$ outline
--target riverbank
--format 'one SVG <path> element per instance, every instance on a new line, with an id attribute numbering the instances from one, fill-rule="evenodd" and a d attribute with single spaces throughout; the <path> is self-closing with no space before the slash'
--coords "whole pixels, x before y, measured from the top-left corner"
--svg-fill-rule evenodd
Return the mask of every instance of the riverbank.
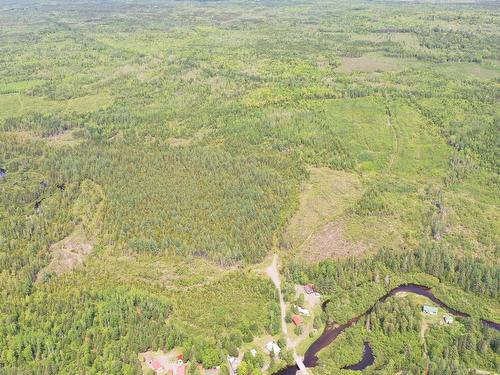
<path id="1" fill-rule="evenodd" d="M 376 305 L 375 303 L 364 313 L 353 318 L 344 324 L 338 325 L 334 324 L 326 327 L 322 335 L 309 347 L 304 356 L 304 364 L 308 367 L 315 367 L 318 363 L 318 353 L 333 342 L 341 334 L 349 328 L 355 325 L 358 321 L 371 313 Z M 469 314 L 450 307 L 435 296 L 430 288 L 425 286 L 413 284 L 401 285 L 392 289 L 377 301 L 377 303 L 384 303 L 388 298 L 392 297 L 401 292 L 418 295 L 425 297 L 449 313 L 457 317 L 469 317 Z M 370 357 L 371 350 L 366 350 L 367 345 L 365 342 L 365 353 L 369 353 L 362 358 L 360 366 L 356 366 L 356 370 L 361 370 L 373 364 L 373 361 L 369 359 L 365 360 L 366 357 Z M 297 373 L 297 369 L 292 365 L 274 374 L 277 375 L 292 375 Z M 500 326 L 497 322 L 493 322 L 488 320 L 480 320 L 483 324 L 497 331 L 500 331 Z"/>

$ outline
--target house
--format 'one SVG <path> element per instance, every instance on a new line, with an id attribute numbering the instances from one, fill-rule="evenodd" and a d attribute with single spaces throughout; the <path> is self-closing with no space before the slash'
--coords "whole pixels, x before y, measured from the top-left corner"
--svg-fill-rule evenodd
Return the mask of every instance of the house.
<path id="1" fill-rule="evenodd" d="M 307 309 L 303 308 L 299 306 L 298 305 L 297 309 L 299 313 L 305 316 L 310 316 L 310 311 Z"/>
<path id="2" fill-rule="evenodd" d="M 425 314 L 432 315 L 436 315 L 438 311 L 438 308 L 433 306 L 425 305 L 423 307 L 423 311 Z"/>
<path id="3" fill-rule="evenodd" d="M 254 349 L 251 349 L 250 352 L 253 357 L 256 357 L 257 353 L 258 352 Z"/>
<path id="4" fill-rule="evenodd" d="M 270 352 L 275 352 L 273 353 L 277 355 L 281 352 L 281 348 L 275 343 L 271 341 L 266 344 L 266 349 Z"/>
<path id="5" fill-rule="evenodd" d="M 454 319 L 453 318 L 452 316 L 448 315 L 446 317 L 445 315 L 443 319 L 445 324 L 452 324 Z"/>
<path id="6" fill-rule="evenodd" d="M 163 370 L 163 366 L 157 361 L 155 360 L 153 361 L 152 361 L 150 365 L 153 370 L 158 373 L 159 372 Z"/>
<path id="7" fill-rule="evenodd" d="M 314 293 L 314 286 L 312 284 L 308 284 L 304 286 L 304 290 L 307 294 L 311 294 Z"/>
<path id="8" fill-rule="evenodd" d="M 292 318 L 293 323 L 297 326 L 302 325 L 303 321 L 302 317 L 298 315 L 294 315 Z"/>
<path id="9" fill-rule="evenodd" d="M 184 365 L 180 365 L 179 367 L 178 365 L 177 371 L 177 375 L 185 375 L 185 369 Z"/>

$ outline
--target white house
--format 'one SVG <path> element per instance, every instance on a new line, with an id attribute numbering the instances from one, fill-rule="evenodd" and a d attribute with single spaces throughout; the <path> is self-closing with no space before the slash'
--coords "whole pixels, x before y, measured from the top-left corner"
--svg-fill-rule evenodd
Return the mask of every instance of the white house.
<path id="1" fill-rule="evenodd" d="M 279 354 L 281 352 L 281 348 L 275 343 L 271 341 L 266 344 L 266 349 L 270 352 L 274 351 L 275 354 Z"/>
<path id="2" fill-rule="evenodd" d="M 307 309 L 303 308 L 299 306 L 298 305 L 297 309 L 299 313 L 305 316 L 310 316 L 310 311 Z"/>
<path id="3" fill-rule="evenodd" d="M 425 305 L 424 305 L 422 310 L 423 310 L 424 313 L 430 315 L 436 315 L 438 312 L 438 308 L 433 306 Z"/>
<path id="4" fill-rule="evenodd" d="M 445 324 L 452 324 L 453 322 L 453 317 L 448 315 L 443 317 L 445 318 L 443 319 Z"/>

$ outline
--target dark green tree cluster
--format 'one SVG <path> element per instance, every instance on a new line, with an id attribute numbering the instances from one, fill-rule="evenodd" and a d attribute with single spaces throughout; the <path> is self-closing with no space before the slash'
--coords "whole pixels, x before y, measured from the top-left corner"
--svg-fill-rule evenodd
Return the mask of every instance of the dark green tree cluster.
<path id="1" fill-rule="evenodd" d="M 37 135 L 43 137 L 49 137 L 54 136 L 81 125 L 82 121 L 81 117 L 74 114 L 69 116 L 59 117 L 51 115 L 47 115 L 36 112 L 32 112 L 16 118 L 12 117 L 6 119 L 1 125 L 1 129 L 7 131 L 32 131 Z"/>
<path id="2" fill-rule="evenodd" d="M 171 313 L 171 306 L 167 303 L 143 292 L 122 288 L 86 292 L 71 291 L 58 296 L 48 293 L 39 293 L 35 296 L 4 306 L 0 318 L 0 365 L 7 373 L 21 370 L 25 374 L 73 372 L 136 374 L 139 368 L 137 353 L 149 348 L 154 349 L 167 349 L 182 343 L 183 335 L 164 323 Z"/>
<path id="3" fill-rule="evenodd" d="M 370 314 L 365 318 L 368 320 L 367 325 L 373 330 L 380 330 L 386 335 L 391 335 L 397 332 L 401 333 L 412 332 L 419 332 L 421 316 L 418 306 L 407 299 L 391 298 L 383 303 L 377 303 Z"/>
<path id="4" fill-rule="evenodd" d="M 489 263 L 480 258 L 466 257 L 459 257 L 452 252 L 443 248 L 437 243 L 421 245 L 416 251 L 400 252 L 384 248 L 372 258 L 366 258 L 361 261 L 350 259 L 338 262 L 324 261 L 314 266 L 305 266 L 293 261 L 288 264 L 287 273 L 289 278 L 299 283 L 306 283 L 312 280 L 323 293 L 329 293 L 337 286 L 344 288 L 354 287 L 363 280 L 367 281 L 372 279 L 374 270 L 387 268 L 394 272 L 423 272 L 437 277 L 446 283 L 460 287 L 464 290 L 481 296 L 486 295 L 492 298 L 497 298 L 500 293 L 500 268 L 495 264 Z"/>

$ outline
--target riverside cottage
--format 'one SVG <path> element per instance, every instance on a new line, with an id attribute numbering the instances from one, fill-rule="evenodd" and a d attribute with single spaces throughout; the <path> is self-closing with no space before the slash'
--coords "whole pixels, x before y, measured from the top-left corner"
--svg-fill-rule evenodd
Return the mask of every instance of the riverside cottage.
<path id="1" fill-rule="evenodd" d="M 436 315 L 438 311 L 438 308 L 433 306 L 425 305 L 423 307 L 423 312 L 428 315 Z"/>

